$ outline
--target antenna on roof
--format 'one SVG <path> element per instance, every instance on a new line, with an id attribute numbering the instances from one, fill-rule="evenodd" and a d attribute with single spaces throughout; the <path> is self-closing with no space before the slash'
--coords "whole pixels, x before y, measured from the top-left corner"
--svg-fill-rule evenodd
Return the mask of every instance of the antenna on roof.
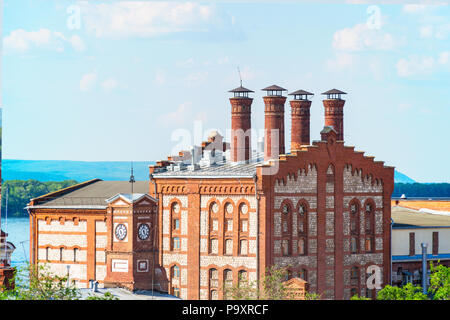
<path id="1" fill-rule="evenodd" d="M 242 88 L 242 80 L 240 70 L 238 65 L 237 67 L 240 80 L 240 85 Z"/>
<path id="2" fill-rule="evenodd" d="M 131 173 L 129 182 L 131 183 L 131 193 L 133 196 L 133 185 L 135 181 L 135 179 L 133 173 L 133 162 L 131 162 Z"/>

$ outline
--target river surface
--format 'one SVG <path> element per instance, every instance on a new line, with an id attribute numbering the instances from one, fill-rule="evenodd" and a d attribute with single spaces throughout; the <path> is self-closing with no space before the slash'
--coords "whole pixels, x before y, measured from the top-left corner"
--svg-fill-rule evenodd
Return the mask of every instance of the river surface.
<path id="1" fill-rule="evenodd" d="M 15 218 L 8 217 L 8 219 L 2 216 L 1 223 L 1 229 L 8 234 L 7 241 L 8 241 L 14 244 L 16 248 L 12 255 L 11 264 L 16 267 L 25 267 L 29 259 L 30 234 L 29 223 L 29 217 L 20 218 L 14 217 Z"/>

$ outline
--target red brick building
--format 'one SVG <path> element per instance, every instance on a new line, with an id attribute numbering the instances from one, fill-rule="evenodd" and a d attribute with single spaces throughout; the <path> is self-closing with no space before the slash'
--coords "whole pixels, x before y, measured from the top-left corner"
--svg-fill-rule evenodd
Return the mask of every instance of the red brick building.
<path id="1" fill-rule="evenodd" d="M 74 281 L 77 287 L 88 288 L 90 280 L 97 281 L 101 287 L 122 287 L 132 290 L 154 290 L 167 291 L 167 284 L 165 272 L 157 263 L 157 204 L 154 198 L 148 195 L 148 181 L 138 181 L 134 183 L 134 192 L 130 193 L 130 183 L 126 181 L 103 181 L 99 179 L 93 179 L 31 200 L 27 208 L 30 215 L 30 260 L 32 264 L 47 264 L 51 272 L 63 276 L 69 276 L 70 281 Z"/>
<path id="2" fill-rule="evenodd" d="M 347 299 L 355 293 L 371 296 L 374 292 L 366 288 L 368 266 L 376 265 L 382 270 L 382 286 L 390 281 L 390 231 L 391 213 L 390 198 L 394 184 L 394 168 L 386 166 L 352 147 L 344 145 L 343 109 L 345 101 L 341 97 L 344 92 L 335 89 L 325 92 L 328 98 L 323 101 L 325 116 L 325 126 L 321 133 L 321 140 L 310 143 L 309 121 L 310 93 L 302 90 L 292 93 L 294 99 L 290 102 L 292 115 L 291 150 L 286 155 L 284 143 L 285 138 L 284 121 L 286 96 L 281 95 L 285 89 L 274 85 L 264 89 L 268 94 L 263 98 L 265 107 L 265 135 L 264 154 L 251 153 L 251 107 L 253 99 L 248 97 L 252 91 L 242 87 L 232 90 L 234 97 L 230 98 L 232 135 L 229 149 L 218 133 L 212 136 L 198 148 L 183 152 L 151 167 L 150 194 L 155 195 L 159 204 L 159 262 L 165 268 L 169 284 L 169 292 L 185 299 L 223 299 L 223 286 L 261 279 L 268 267 L 275 265 L 286 266 L 292 276 L 307 280 L 310 291 L 320 293 L 325 299 Z"/>

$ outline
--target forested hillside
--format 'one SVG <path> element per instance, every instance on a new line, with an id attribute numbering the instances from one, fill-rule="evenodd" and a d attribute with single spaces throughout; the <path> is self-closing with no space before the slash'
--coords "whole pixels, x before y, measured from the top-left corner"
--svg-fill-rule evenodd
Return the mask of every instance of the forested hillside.
<path id="1" fill-rule="evenodd" d="M 1 191 L 2 191 L 1 212 L 3 216 L 5 215 L 6 203 L 6 191 L 8 188 L 8 216 L 12 217 L 14 216 L 28 216 L 28 212 L 24 209 L 31 199 L 75 184 L 78 182 L 74 180 L 40 182 L 36 180 L 11 180 L 2 182 L 2 186 Z"/>

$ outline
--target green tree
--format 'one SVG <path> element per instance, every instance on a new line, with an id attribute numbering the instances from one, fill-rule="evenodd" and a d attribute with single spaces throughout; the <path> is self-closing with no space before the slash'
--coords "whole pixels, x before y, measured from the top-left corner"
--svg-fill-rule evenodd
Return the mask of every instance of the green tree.
<path id="1" fill-rule="evenodd" d="M 224 287 L 224 295 L 230 299 L 237 300 L 253 300 L 257 299 L 262 300 L 290 300 L 294 299 L 294 293 L 288 290 L 288 289 L 284 283 L 286 281 L 288 273 L 287 268 L 276 266 L 266 269 L 266 274 L 259 282 L 253 281 L 243 286 L 244 281 L 238 281 L 237 285 L 229 287 Z M 305 300 L 315 300 L 319 299 L 319 295 L 311 293 L 307 293 L 305 296 Z"/>
<path id="2" fill-rule="evenodd" d="M 82 299 L 81 291 L 75 287 L 74 283 L 69 283 L 67 276 L 61 277 L 50 272 L 48 266 L 43 264 L 36 266 L 30 265 L 18 272 L 16 271 L 13 278 L 9 281 L 16 284 L 14 288 L 8 290 L 4 287 L 0 289 L 0 300 L 78 300 Z M 98 294 L 94 295 L 89 294 L 86 298 L 86 300 L 120 300 L 108 292 L 107 292 L 102 295 Z"/>
<path id="3" fill-rule="evenodd" d="M 430 264 L 430 286 L 428 291 L 434 300 L 450 300 L 450 267 L 439 264 L 435 267 L 431 261 Z"/>
<path id="4" fill-rule="evenodd" d="M 6 201 L 5 193 L 8 188 L 8 215 L 19 217 L 20 216 L 28 216 L 27 211 L 24 209 L 32 198 L 38 197 L 48 193 L 52 192 L 77 184 L 77 181 L 73 180 L 40 182 L 36 180 L 7 180 L 3 182 L 1 190 L 3 199 L 1 209 L 4 213 L 6 209 Z"/>

